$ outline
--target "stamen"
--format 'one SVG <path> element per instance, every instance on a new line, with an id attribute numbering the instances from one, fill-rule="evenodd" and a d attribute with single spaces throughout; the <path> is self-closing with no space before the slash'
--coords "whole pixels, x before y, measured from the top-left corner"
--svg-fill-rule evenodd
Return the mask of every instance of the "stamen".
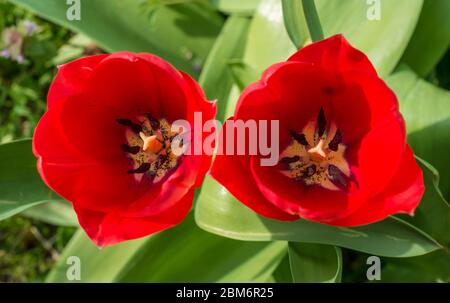
<path id="1" fill-rule="evenodd" d="M 140 151 L 140 147 L 138 146 L 130 146 L 126 144 L 122 144 L 121 147 L 122 150 L 128 153 L 132 154 L 136 154 Z"/>
<path id="2" fill-rule="evenodd" d="M 310 177 L 314 175 L 316 173 L 317 169 L 316 165 L 313 164 L 309 166 L 304 170 L 303 175 L 303 177 Z"/>
<path id="3" fill-rule="evenodd" d="M 131 120 L 127 119 L 118 119 L 116 120 L 119 124 L 130 127 L 133 131 L 133 132 L 138 133 L 142 131 L 142 126 L 138 124 L 133 123 Z"/>
<path id="4" fill-rule="evenodd" d="M 288 164 L 296 162 L 300 160 L 300 157 L 298 156 L 294 156 L 292 157 L 285 157 L 280 159 L 280 163 Z"/>
<path id="5" fill-rule="evenodd" d="M 150 114 L 149 113 L 146 115 L 148 119 L 153 130 L 157 130 L 160 129 L 160 122 Z"/>
<path id="6" fill-rule="evenodd" d="M 303 134 L 299 134 L 292 130 L 289 131 L 289 132 L 292 138 L 302 145 L 306 146 L 309 145 L 305 135 L 302 133 Z"/>
<path id="7" fill-rule="evenodd" d="M 127 171 L 131 174 L 144 174 L 154 183 L 158 183 L 173 169 L 177 166 L 181 154 L 176 154 L 172 149 L 173 141 L 179 133 L 171 130 L 172 126 L 166 119 L 157 120 L 150 114 L 145 114 L 142 116 L 135 117 L 139 124 L 134 123 L 131 119 L 116 119 L 117 123 L 131 128 L 124 133 L 127 140 L 127 144 L 122 144 L 120 147 L 123 151 L 129 154 L 127 157 L 132 160 L 134 164 L 133 168 Z M 186 142 L 181 141 L 176 143 L 181 148 Z M 142 176 L 135 176 L 136 180 L 140 180 Z"/>
<path id="8" fill-rule="evenodd" d="M 145 173 L 150 169 L 151 165 L 150 163 L 142 163 L 137 169 L 129 170 L 128 173 L 133 174 L 140 174 Z"/>
<path id="9" fill-rule="evenodd" d="M 296 180 L 302 181 L 306 186 L 315 185 L 319 185 L 328 190 L 346 190 L 353 179 L 348 163 L 344 156 L 346 147 L 342 142 L 342 134 L 339 128 L 333 123 L 328 124 L 325 115 L 324 109 L 320 107 L 320 111 L 316 117 L 308 122 L 299 133 L 289 129 L 289 133 L 292 138 L 291 143 L 284 149 L 280 155 L 280 160 L 276 166 L 282 174 Z"/>
<path id="10" fill-rule="evenodd" d="M 338 128 L 334 137 L 331 141 L 328 146 L 330 150 L 335 151 L 335 153 L 338 149 L 338 146 L 341 142 L 342 141 L 342 137 L 341 133 L 339 129 Z"/>
<path id="11" fill-rule="evenodd" d="M 330 164 L 328 167 L 328 173 L 330 177 L 330 181 L 334 182 L 332 183 L 339 187 L 347 187 L 348 182 L 347 181 L 347 177 L 343 174 L 339 168 L 334 165 Z"/>
<path id="12" fill-rule="evenodd" d="M 322 137 L 325 132 L 327 123 L 323 109 L 323 107 L 321 107 L 317 120 L 318 136 L 318 137 Z"/>

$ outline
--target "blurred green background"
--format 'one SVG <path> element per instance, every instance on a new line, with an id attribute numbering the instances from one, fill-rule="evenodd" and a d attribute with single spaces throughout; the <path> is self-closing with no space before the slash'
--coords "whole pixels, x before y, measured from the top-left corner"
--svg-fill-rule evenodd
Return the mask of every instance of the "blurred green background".
<path id="1" fill-rule="evenodd" d="M 67 29 L 44 20 L 23 9 L 16 6 L 4 0 L 0 0 L 0 32 L 2 36 L 0 43 L 0 49 L 4 50 L 6 42 L 5 32 L 9 30 L 17 31 L 24 38 L 19 50 L 23 56 L 23 62 L 19 62 L 11 56 L 0 56 L 0 144 L 17 139 L 31 137 L 36 124 L 46 108 L 46 96 L 48 88 L 56 72 L 57 65 L 84 55 L 94 54 L 102 51 L 87 39 L 76 35 Z M 35 282 L 42 281 L 57 259 L 59 254 L 75 232 L 76 228 L 51 225 L 22 214 L 5 220 L 0 221 L 0 282 Z M 37 27 L 28 35 L 27 28 L 29 25 Z"/>

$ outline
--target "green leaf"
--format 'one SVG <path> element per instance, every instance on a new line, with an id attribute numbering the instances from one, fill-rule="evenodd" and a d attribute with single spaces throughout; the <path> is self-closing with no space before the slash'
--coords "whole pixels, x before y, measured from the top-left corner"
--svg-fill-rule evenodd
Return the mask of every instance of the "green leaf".
<path id="1" fill-rule="evenodd" d="M 138 52 L 151 52 L 162 57 L 181 69 L 195 75 L 198 63 L 203 63 L 223 23 L 223 19 L 206 0 L 189 3 L 156 6 L 146 0 L 81 0 L 80 20 L 69 21 L 66 15 L 70 6 L 65 1 L 55 0 L 9 0 L 15 4 L 20 5 L 51 21 L 68 28 L 76 32 L 84 34 L 95 41 L 102 47 L 111 52 L 123 50 Z"/>
<path id="2" fill-rule="evenodd" d="M 257 81 L 259 78 L 259 73 L 250 66 L 241 61 L 233 61 L 229 63 L 229 66 L 235 83 L 241 91 L 245 89 L 246 87 L 252 83 Z"/>
<path id="3" fill-rule="evenodd" d="M 198 81 L 204 90 L 207 97 L 211 100 L 218 100 L 218 110 L 217 117 L 221 119 L 225 119 L 226 102 L 229 96 L 233 83 L 232 76 L 228 69 L 227 64 L 229 60 L 234 59 L 241 58 L 243 54 L 245 42 L 247 36 L 250 19 L 244 17 L 234 16 L 230 16 L 227 20 L 210 53 L 206 61 L 205 66 Z"/>
<path id="4" fill-rule="evenodd" d="M 403 259 L 383 259 L 383 266 L 381 274 L 381 282 L 394 283 L 434 283 L 438 282 L 443 283 L 450 283 L 450 254 L 448 250 L 441 250 L 419 257 Z"/>
<path id="5" fill-rule="evenodd" d="M 286 253 L 286 242 L 242 242 L 219 237 L 203 231 L 196 226 L 191 213 L 180 225 L 160 233 L 141 239 L 128 242 L 99 250 L 80 230 L 74 237 L 66 248 L 57 264 L 47 278 L 47 282 L 67 282 L 66 273 L 68 266 L 65 259 L 70 256 L 76 256 L 80 258 L 81 266 L 81 282 L 248 282 L 260 282 L 268 280 Z"/>
<path id="6" fill-rule="evenodd" d="M 367 15 L 368 10 L 371 6 L 364 1 L 356 0 L 337 1 L 333 0 L 318 0 L 316 4 L 325 36 L 341 33 L 349 40 L 352 45 L 366 53 L 374 64 L 381 76 L 387 75 L 394 69 L 402 55 L 411 37 L 419 17 L 423 0 L 381 0 L 381 20 L 368 20 Z M 258 8 L 251 25 L 244 61 L 261 72 L 271 64 L 285 60 L 297 50 L 290 40 L 284 25 L 281 3 L 279 0 L 263 0 Z M 297 44 L 302 45 L 308 42 L 306 22 L 296 21 L 296 24 L 303 26 L 298 31 Z"/>
<path id="7" fill-rule="evenodd" d="M 290 266 L 289 255 L 287 252 L 285 256 L 282 260 L 274 272 L 272 276 L 272 282 L 281 283 L 292 283 L 293 279 Z"/>
<path id="8" fill-rule="evenodd" d="M 440 250 L 427 255 L 404 260 L 394 259 L 387 259 L 384 263 L 381 282 L 450 282 L 450 236 L 449 232 L 450 228 L 450 207 L 448 203 L 442 195 L 439 189 L 439 174 L 437 170 L 424 160 L 417 158 L 417 160 L 424 172 L 424 179 L 426 190 L 422 200 L 415 212 L 414 217 L 405 216 L 404 218 L 416 226 L 430 234 L 434 238 L 446 246 L 443 250 Z"/>
<path id="9" fill-rule="evenodd" d="M 57 201 L 46 202 L 30 208 L 24 211 L 21 215 L 45 222 L 52 225 L 61 226 L 66 226 L 77 227 L 79 226 L 77 218 L 72 206 L 69 202 L 61 201 L 55 200 Z"/>
<path id="10" fill-rule="evenodd" d="M 374 255 L 396 257 L 408 257 L 422 255 L 441 248 L 439 244 L 429 236 L 411 225 L 399 219 L 391 217 L 379 222 L 364 226 L 353 228 L 335 227 L 304 220 L 289 222 L 274 220 L 260 216 L 239 202 L 223 187 L 211 178 L 207 176 L 197 202 L 196 213 L 196 222 L 202 228 L 210 232 L 230 238 L 247 241 L 268 241 L 277 240 L 334 245 L 364 252 Z"/>
<path id="11" fill-rule="evenodd" d="M 444 55 L 450 45 L 450 18 L 447 17 L 450 10 L 450 1 L 446 0 L 425 0 L 421 15 L 413 36 L 405 52 L 401 61 L 409 66 L 422 77 L 427 76 L 437 64 Z"/>
<path id="12" fill-rule="evenodd" d="M 288 248 L 291 270 L 294 282 L 298 283 L 307 282 L 324 282 L 333 283 L 341 281 L 342 271 L 342 253 L 340 248 L 332 246 L 326 245 L 313 244 L 289 242 Z"/>
<path id="13" fill-rule="evenodd" d="M 31 140 L 22 140 L 0 145 L 0 221 L 21 212 L 30 207 L 46 202 L 61 199 L 49 189 L 41 180 L 36 168 L 36 159 L 32 153 Z"/>
<path id="14" fill-rule="evenodd" d="M 220 11 L 227 14 L 251 15 L 254 13 L 261 0 L 210 0 L 213 6 L 217 8 Z"/>
<path id="15" fill-rule="evenodd" d="M 400 110 L 405 119 L 408 135 L 408 142 L 412 147 L 416 155 L 429 162 L 441 173 L 441 189 L 444 196 L 448 199 L 450 196 L 450 172 L 448 158 L 448 150 L 450 150 L 450 92 L 446 90 L 439 88 L 417 77 L 414 73 L 407 69 L 404 69 L 387 78 L 388 85 L 394 90 L 398 97 L 400 104 Z"/>
<path id="16" fill-rule="evenodd" d="M 417 161 L 420 165 L 424 173 L 424 181 L 426 190 L 421 202 L 415 212 L 414 217 L 406 216 L 401 217 L 429 234 L 440 243 L 450 247 L 450 206 L 443 196 L 439 188 L 439 173 L 433 166 L 422 159 L 417 158 Z"/>
<path id="17" fill-rule="evenodd" d="M 305 24 L 305 19 L 303 15 L 303 9 L 301 0 L 282 0 L 282 9 L 284 21 L 285 26 L 288 34 L 294 45 L 299 49 L 303 46 L 308 36 L 308 32 L 307 27 Z"/>

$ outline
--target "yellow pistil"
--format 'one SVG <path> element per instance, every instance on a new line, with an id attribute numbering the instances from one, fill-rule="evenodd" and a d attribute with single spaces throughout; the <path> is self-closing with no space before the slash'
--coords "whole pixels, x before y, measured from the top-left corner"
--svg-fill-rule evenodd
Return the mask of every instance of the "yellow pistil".
<path id="1" fill-rule="evenodd" d="M 327 158 L 327 154 L 324 149 L 325 140 L 321 139 L 320 140 L 316 146 L 309 149 L 308 152 L 309 156 L 312 161 L 320 163 L 321 162 L 325 159 Z"/>
<path id="2" fill-rule="evenodd" d="M 147 136 L 147 135 L 140 131 L 139 135 L 143 142 L 142 150 L 148 153 L 154 154 L 158 154 L 162 149 L 163 145 L 156 135 Z"/>

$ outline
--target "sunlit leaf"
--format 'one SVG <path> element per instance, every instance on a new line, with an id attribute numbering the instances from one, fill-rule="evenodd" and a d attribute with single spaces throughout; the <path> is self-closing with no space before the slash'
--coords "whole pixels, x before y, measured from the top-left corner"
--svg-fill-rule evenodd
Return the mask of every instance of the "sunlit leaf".
<path id="1" fill-rule="evenodd" d="M 342 269 L 342 253 L 340 248 L 334 246 L 314 244 L 289 242 L 288 250 L 291 270 L 294 282 L 324 282 L 333 283 L 341 281 Z"/>
<path id="2" fill-rule="evenodd" d="M 66 261 L 69 256 L 77 256 L 80 260 L 82 269 L 80 282 L 262 282 L 268 280 L 286 253 L 286 242 L 247 242 L 237 241 L 216 236 L 201 230 L 196 226 L 192 215 L 189 215 L 183 223 L 173 228 L 149 237 L 124 243 L 99 250 L 80 230 L 74 237 L 66 248 L 57 264 L 47 278 L 47 282 L 68 282 L 66 275 L 68 267 Z"/>
<path id="3" fill-rule="evenodd" d="M 447 14 L 450 10 L 450 1 L 446 0 L 425 0 L 420 18 L 412 38 L 403 56 L 402 61 L 411 67 L 417 73 L 421 76 L 427 76 L 443 56 L 450 46 L 450 19 Z"/>
<path id="4" fill-rule="evenodd" d="M 0 145 L 0 220 L 4 219 L 21 212 L 30 207 L 49 201 L 57 200 L 61 199 L 49 189 L 42 181 L 38 174 L 36 167 L 36 159 L 32 153 L 31 144 L 31 140 L 22 140 Z"/>
<path id="5" fill-rule="evenodd" d="M 230 238 L 248 241 L 265 241 L 278 240 L 335 245 L 380 256 L 403 257 L 410 257 L 425 254 L 441 248 L 439 244 L 429 236 L 404 221 L 392 217 L 373 224 L 354 228 L 335 227 L 304 220 L 300 220 L 292 222 L 287 222 L 269 219 L 258 215 L 239 202 L 223 187 L 208 176 L 204 182 L 204 186 L 197 202 L 196 213 L 196 222 L 202 228 L 210 232 Z"/>
<path id="6" fill-rule="evenodd" d="M 206 58 L 223 23 L 223 19 L 206 0 L 168 5 L 158 5 L 155 9 L 155 4 L 145 0 L 81 0 L 80 11 L 80 20 L 69 20 L 66 15 L 70 6 L 65 1 L 55 0 L 9 0 L 15 4 L 20 5 L 51 21 L 75 31 L 86 35 L 108 51 L 119 51 L 124 50 L 138 52 L 151 52 L 162 57 L 178 67 L 194 75 L 198 74 L 198 67 Z"/>

